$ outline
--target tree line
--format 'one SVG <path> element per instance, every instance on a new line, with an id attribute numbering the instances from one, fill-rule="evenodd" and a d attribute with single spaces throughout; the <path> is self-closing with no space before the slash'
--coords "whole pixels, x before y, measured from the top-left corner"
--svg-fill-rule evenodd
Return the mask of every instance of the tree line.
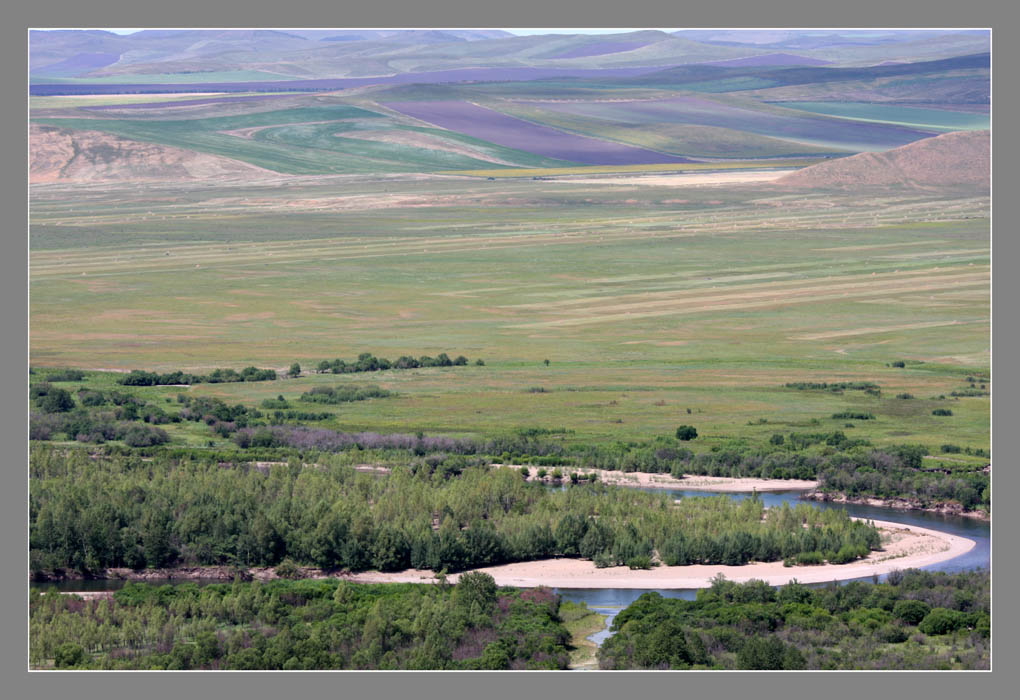
<path id="1" fill-rule="evenodd" d="M 359 355 L 357 359 L 349 362 L 339 358 L 331 360 L 323 360 L 319 362 L 316 368 L 319 373 L 329 373 L 338 374 L 380 371 L 394 369 L 409 369 L 435 367 L 465 366 L 469 364 L 469 359 L 461 354 L 452 360 L 445 352 L 435 357 L 424 355 L 417 358 L 405 355 L 392 362 L 386 358 L 378 357 L 366 352 Z M 484 366 L 484 361 L 480 358 L 475 360 L 474 364 L 478 366 Z"/>
<path id="2" fill-rule="evenodd" d="M 599 566 L 623 564 L 638 568 L 664 563 L 738 564 L 753 560 L 781 560 L 819 549 L 835 557 L 843 550 L 866 553 L 879 545 L 878 530 L 837 510 L 820 510 L 805 504 L 766 510 L 759 498 L 736 502 L 724 496 L 673 500 L 668 496 L 586 482 L 555 491 L 523 480 L 518 472 L 479 465 L 451 471 L 438 461 L 425 459 L 378 477 L 326 459 L 315 468 L 294 460 L 265 470 L 202 460 L 117 455 L 101 457 L 82 450 L 36 447 L 30 457 L 30 567 L 37 579 L 69 570 L 101 575 L 108 567 L 159 568 L 186 565 L 276 566 L 285 560 L 326 569 L 398 571 L 409 567 L 453 571 L 556 556 L 589 558 Z"/>

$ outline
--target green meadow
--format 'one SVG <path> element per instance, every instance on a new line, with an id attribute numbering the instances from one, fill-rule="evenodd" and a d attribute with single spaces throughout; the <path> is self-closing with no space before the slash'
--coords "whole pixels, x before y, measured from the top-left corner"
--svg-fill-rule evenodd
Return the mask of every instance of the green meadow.
<path id="1" fill-rule="evenodd" d="M 524 426 L 564 429 L 567 442 L 607 442 L 667 435 L 686 422 L 699 428 L 698 450 L 734 439 L 766 440 L 775 432 L 837 430 L 881 444 L 923 443 L 988 448 L 989 397 L 951 397 L 989 379 L 989 229 L 986 198 L 969 193 L 877 192 L 866 200 L 835 192 L 793 193 L 769 186 L 675 187 L 541 181 L 337 177 L 285 185 L 80 187 L 73 199 L 58 185 L 34 191 L 31 264 L 31 361 L 33 366 L 196 371 L 253 365 L 284 370 L 297 360 L 307 372 L 300 378 L 268 382 L 143 389 L 158 401 L 186 393 L 253 405 L 281 394 L 298 409 L 335 413 L 325 425 L 343 430 L 488 435 Z M 486 365 L 336 375 L 307 373 L 322 360 L 352 360 L 365 351 L 387 358 L 445 353 L 483 359 Z M 295 402 L 310 387 L 375 384 L 397 395 L 336 406 Z M 787 382 L 871 381 L 881 385 L 881 396 L 785 388 Z M 168 427 L 188 443 L 205 445 L 209 432 L 193 425 Z M 101 372 L 83 384 L 113 384 L 116 374 Z M 874 414 L 871 420 L 833 419 L 846 411 Z M 952 416 L 932 416 L 936 408 L 951 408 Z"/>

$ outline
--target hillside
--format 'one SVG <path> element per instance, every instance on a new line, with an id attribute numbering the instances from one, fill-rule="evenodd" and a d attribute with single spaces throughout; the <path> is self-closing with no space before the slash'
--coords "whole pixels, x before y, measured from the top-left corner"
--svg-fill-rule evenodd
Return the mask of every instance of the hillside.
<path id="1" fill-rule="evenodd" d="M 34 124 L 30 130 L 31 155 L 30 166 L 30 184 L 57 182 L 101 182 L 117 180 L 198 180 L 224 178 L 256 178 L 272 175 L 269 171 L 235 160 L 173 147 L 135 141 L 96 131 L 81 131 Z"/>
<path id="2" fill-rule="evenodd" d="M 990 131 L 958 131 L 922 140 L 880 153 L 865 153 L 817 164 L 783 177 L 775 182 L 779 185 L 803 188 L 837 187 L 844 188 L 879 186 L 936 187 L 964 185 L 990 186 Z"/>

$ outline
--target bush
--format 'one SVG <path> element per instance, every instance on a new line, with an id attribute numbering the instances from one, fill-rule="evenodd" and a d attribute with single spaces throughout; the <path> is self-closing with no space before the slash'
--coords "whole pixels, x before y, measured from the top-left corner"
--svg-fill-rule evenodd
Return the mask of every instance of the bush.
<path id="1" fill-rule="evenodd" d="M 830 416 L 834 419 L 855 420 L 871 420 L 876 419 L 874 415 L 870 413 L 847 411 L 835 413 Z"/>
<path id="2" fill-rule="evenodd" d="M 65 370 L 60 370 L 47 376 L 47 381 L 54 382 L 59 382 L 80 381 L 84 379 L 84 372 L 80 370 L 70 369 L 63 369 Z"/>
<path id="3" fill-rule="evenodd" d="M 652 561 L 650 557 L 645 555 L 639 555 L 629 558 L 624 564 L 633 570 L 642 569 L 652 569 Z"/>
<path id="4" fill-rule="evenodd" d="M 912 394 L 908 393 L 901 393 L 896 395 L 897 400 L 898 399 L 907 400 L 916 398 Z"/>
<path id="5" fill-rule="evenodd" d="M 300 573 L 298 566 L 288 557 L 275 568 L 275 572 L 278 577 L 286 579 L 299 579 Z"/>
<path id="6" fill-rule="evenodd" d="M 932 411 L 932 416 L 952 416 L 953 414 L 952 410 L 948 409 L 944 409 L 940 408 L 941 409 L 936 409 Z"/>
<path id="7" fill-rule="evenodd" d="M 896 603 L 893 609 L 893 613 L 895 617 L 911 625 L 917 625 L 928 615 L 931 610 L 931 606 L 921 600 L 901 600 Z"/>
<path id="8" fill-rule="evenodd" d="M 966 620 L 966 615 L 961 612 L 944 608 L 935 608 L 928 613 L 918 626 L 919 631 L 928 635 L 943 635 L 957 630 L 965 626 Z"/>
<path id="9" fill-rule="evenodd" d="M 163 429 L 140 425 L 133 425 L 127 429 L 123 436 L 123 440 L 125 444 L 131 447 L 147 447 L 164 444 L 169 441 L 169 436 Z"/>
<path id="10" fill-rule="evenodd" d="M 905 361 L 899 360 L 900 361 L 895 361 L 891 363 L 892 367 L 899 368 L 904 368 L 905 366 Z"/>
<path id="11" fill-rule="evenodd" d="M 75 403 L 71 394 L 66 390 L 59 388 L 50 388 L 45 395 L 39 401 L 39 406 L 41 410 L 47 413 L 58 413 L 67 412 L 71 410 L 75 407 Z"/>
<path id="12" fill-rule="evenodd" d="M 959 446 L 951 444 L 945 444 L 941 446 L 942 453 L 953 454 L 960 453 L 961 449 Z"/>
<path id="13" fill-rule="evenodd" d="M 57 647 L 54 652 L 54 660 L 57 668 L 65 668 L 79 666 L 85 659 L 85 653 L 83 648 L 76 644 L 68 642 Z"/>
<path id="14" fill-rule="evenodd" d="M 675 436 L 677 440 L 688 441 L 697 438 L 697 430 L 692 426 L 686 425 L 682 425 L 677 428 Z"/>

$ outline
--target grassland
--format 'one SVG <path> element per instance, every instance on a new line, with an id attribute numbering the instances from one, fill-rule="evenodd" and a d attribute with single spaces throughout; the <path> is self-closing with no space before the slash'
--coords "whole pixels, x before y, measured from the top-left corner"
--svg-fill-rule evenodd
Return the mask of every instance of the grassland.
<path id="1" fill-rule="evenodd" d="M 623 165 L 583 166 L 559 168 L 513 168 L 447 171 L 451 175 L 464 175 L 478 177 L 499 177 L 503 178 L 526 177 L 546 177 L 580 175 L 593 175 L 623 173 L 632 174 L 702 172 L 736 170 L 756 170 L 764 168 L 799 168 L 818 162 L 817 159 L 776 159 L 767 161 L 751 160 L 726 162 L 675 164 L 645 164 Z"/>
<path id="2" fill-rule="evenodd" d="M 949 396 L 989 370 L 989 237 L 986 198 L 977 193 L 877 192 L 865 198 L 831 192 L 789 192 L 775 186 L 669 187 L 500 181 L 344 177 L 249 185 L 131 188 L 46 186 L 33 188 L 31 275 L 31 361 L 38 366 L 207 370 L 214 367 L 313 367 L 322 359 L 450 353 L 485 359 L 485 367 L 434 368 L 355 375 L 313 375 L 279 382 L 148 389 L 156 397 L 171 398 L 181 391 L 255 405 L 282 393 L 289 401 L 314 386 L 372 382 L 398 396 L 336 407 L 332 428 L 482 435 L 528 426 L 565 427 L 569 441 L 641 440 L 672 432 L 680 422 L 699 427 L 698 450 L 734 439 L 767 440 L 774 432 L 840 430 L 881 444 L 915 442 L 988 448 L 989 398 Z M 783 384 L 799 381 L 874 381 L 882 387 L 882 396 L 787 389 Z M 830 418 L 843 411 L 870 412 L 875 420 L 847 421 Z M 204 431 L 183 437 L 197 445 L 209 437 Z M 932 416 L 936 407 L 952 407 L 953 417 Z"/>

